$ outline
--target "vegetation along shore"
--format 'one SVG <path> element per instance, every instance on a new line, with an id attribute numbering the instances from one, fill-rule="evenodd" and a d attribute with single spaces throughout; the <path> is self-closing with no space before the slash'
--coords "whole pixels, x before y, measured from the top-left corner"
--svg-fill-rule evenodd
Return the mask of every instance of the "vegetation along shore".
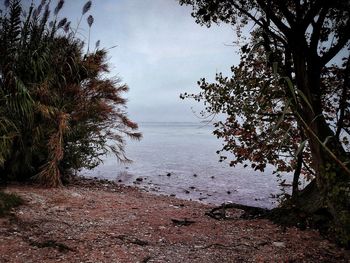
<path id="1" fill-rule="evenodd" d="M 52 1 L 40 0 L 32 1 L 4 0 L 0 7 L 0 262 L 259 262 L 350 262 L 350 1 L 294 0 L 282 1 L 253 0 L 225 1 L 176 0 L 177 7 L 187 8 L 199 26 L 227 25 L 235 29 L 232 47 L 235 47 L 240 60 L 232 66 L 228 76 L 217 71 L 214 80 L 199 79 L 199 93 L 185 92 L 179 97 L 205 103 L 201 115 L 213 123 L 213 135 L 222 140 L 222 148 L 217 150 L 219 160 L 233 168 L 238 165 L 262 172 L 269 166 L 278 178 L 284 173 L 292 174 L 291 194 L 284 193 L 279 206 L 271 210 L 230 203 L 215 207 L 211 205 L 177 199 L 170 196 L 158 196 L 112 182 L 76 177 L 84 169 L 91 170 L 103 162 L 103 157 L 111 153 L 118 162 L 131 163 L 125 151 L 126 141 L 143 139 L 138 124 L 129 117 L 126 97 L 129 87 L 113 74 L 108 58 L 111 48 L 102 48 L 99 40 L 91 44 L 95 18 L 91 9 L 92 1 L 81 2 L 82 8 L 75 25 L 65 16 L 65 0 Z M 104 11 L 112 9 L 122 1 L 109 1 Z M 165 10 L 169 3 L 161 0 Z M 162 62 L 151 58 L 153 64 Z"/>

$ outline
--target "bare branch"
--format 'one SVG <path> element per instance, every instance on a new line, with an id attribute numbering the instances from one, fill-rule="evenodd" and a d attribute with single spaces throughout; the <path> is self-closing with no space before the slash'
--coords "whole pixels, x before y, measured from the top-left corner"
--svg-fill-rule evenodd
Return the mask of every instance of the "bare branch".
<path id="1" fill-rule="evenodd" d="M 262 0 L 257 0 L 258 5 L 260 6 L 265 13 L 272 21 L 278 28 L 286 37 L 290 35 L 291 31 L 291 29 L 283 23 L 281 19 L 277 17 L 274 11 Z"/>
<path id="2" fill-rule="evenodd" d="M 242 7 L 241 7 L 237 4 L 233 2 L 232 5 L 239 11 L 243 14 L 247 16 L 258 25 L 262 28 L 268 32 L 281 42 L 284 43 L 286 43 L 286 40 L 275 32 L 271 30 L 271 28 L 264 25 L 261 20 L 257 18 Z"/>
<path id="3" fill-rule="evenodd" d="M 274 0 L 274 2 L 279 8 L 281 12 L 285 17 L 288 23 L 291 27 L 295 26 L 296 21 L 295 19 L 295 15 L 291 12 L 290 11 L 287 6 L 285 2 L 283 1 L 278 0 Z M 298 2 L 297 0 L 296 2 Z"/>
<path id="4" fill-rule="evenodd" d="M 340 112 L 339 119 L 337 123 L 337 128 L 336 133 L 335 135 L 338 140 L 342 129 L 343 128 L 346 105 L 347 95 L 347 90 L 349 89 L 350 85 L 350 56 L 347 61 L 347 65 L 344 74 L 345 74 L 344 79 L 342 94 L 340 99 L 339 108 Z"/>
<path id="5" fill-rule="evenodd" d="M 313 5 L 309 8 L 309 10 L 306 14 L 301 24 L 304 31 L 307 29 L 310 24 L 311 23 L 312 23 L 314 18 L 320 11 L 323 6 L 325 6 L 325 0 L 316 0 Z"/>
<path id="6" fill-rule="evenodd" d="M 350 20 L 348 20 L 347 24 L 343 30 L 342 28 L 343 33 L 339 38 L 337 43 L 330 48 L 329 49 L 320 59 L 321 65 L 325 65 L 339 53 L 339 51 L 343 49 L 348 43 L 350 39 Z"/>
<path id="7" fill-rule="evenodd" d="M 321 29 L 327 14 L 328 10 L 328 8 L 322 8 L 322 9 L 316 22 L 316 23 L 313 24 L 313 29 L 310 42 L 310 48 L 312 52 L 314 49 L 317 55 L 317 50 L 318 44 L 320 37 Z"/>

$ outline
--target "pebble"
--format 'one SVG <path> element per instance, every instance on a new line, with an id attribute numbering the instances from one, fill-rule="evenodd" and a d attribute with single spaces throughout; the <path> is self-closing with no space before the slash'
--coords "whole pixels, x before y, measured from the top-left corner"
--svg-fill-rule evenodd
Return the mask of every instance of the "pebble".
<path id="1" fill-rule="evenodd" d="M 275 247 L 279 247 L 284 248 L 285 247 L 285 243 L 283 242 L 272 242 L 272 243 Z"/>
<path id="2" fill-rule="evenodd" d="M 81 194 L 74 192 L 72 192 L 71 195 L 73 197 L 82 197 Z"/>

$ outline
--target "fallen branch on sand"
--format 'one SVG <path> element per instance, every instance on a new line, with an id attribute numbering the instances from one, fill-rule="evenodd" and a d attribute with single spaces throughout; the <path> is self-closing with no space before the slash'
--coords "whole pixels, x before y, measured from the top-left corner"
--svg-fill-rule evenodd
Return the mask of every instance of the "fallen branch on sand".
<path id="1" fill-rule="evenodd" d="M 210 210 L 211 211 L 204 213 L 208 216 L 218 220 L 222 220 L 235 219 L 239 218 L 246 219 L 261 218 L 265 216 L 270 210 L 262 208 L 243 205 L 239 204 L 231 203 L 225 204 L 227 203 L 223 203 L 223 204 Z M 233 217 L 227 216 L 227 209 L 237 209 L 242 210 L 245 212 L 236 217 Z"/>

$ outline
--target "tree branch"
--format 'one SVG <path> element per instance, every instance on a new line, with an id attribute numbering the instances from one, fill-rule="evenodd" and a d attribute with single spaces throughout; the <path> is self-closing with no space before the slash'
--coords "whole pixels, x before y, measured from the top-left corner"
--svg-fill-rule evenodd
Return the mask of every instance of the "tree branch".
<path id="1" fill-rule="evenodd" d="M 340 114 L 339 119 L 337 123 L 337 129 L 335 135 L 335 136 L 338 140 L 343 126 L 344 119 L 345 113 L 347 96 L 347 90 L 349 89 L 350 85 L 350 56 L 347 61 L 347 65 L 344 74 L 345 74 L 344 79 L 342 94 L 340 100 L 339 106 Z"/>
<path id="2" fill-rule="evenodd" d="M 348 22 L 344 29 L 342 29 L 342 34 L 339 38 L 337 43 L 330 48 L 329 49 L 321 58 L 320 61 L 322 66 L 326 65 L 330 60 L 336 56 L 341 49 L 345 47 L 345 45 L 349 42 L 350 38 L 350 21 L 348 21 Z"/>
<path id="3" fill-rule="evenodd" d="M 325 4 L 325 1 L 323 0 L 316 0 L 313 6 L 310 7 L 308 12 L 305 15 L 303 20 L 301 24 L 304 31 L 307 29 L 310 24 L 311 22 L 312 24 L 313 19 L 320 11 Z M 328 8 L 327 9 L 328 11 Z"/>
<path id="4" fill-rule="evenodd" d="M 302 163 L 304 167 L 311 175 L 316 176 L 315 172 L 314 172 L 310 166 L 303 160 L 302 159 Z"/>
<path id="5" fill-rule="evenodd" d="M 317 53 L 317 49 L 321 31 L 322 26 L 326 17 L 328 10 L 328 8 L 323 8 L 320 12 L 318 19 L 314 25 L 313 23 L 313 29 L 310 41 L 310 47 L 311 51 L 314 50 L 316 51 L 316 55 Z"/>
<path id="6" fill-rule="evenodd" d="M 302 11 L 303 9 L 299 1 L 295 1 L 296 9 L 296 20 L 302 19 Z"/>
<path id="7" fill-rule="evenodd" d="M 275 5 L 279 7 L 280 10 L 285 17 L 288 23 L 291 27 L 294 27 L 296 22 L 295 16 L 289 10 L 285 2 L 283 1 L 278 0 L 274 0 Z"/>
<path id="8" fill-rule="evenodd" d="M 270 29 L 270 27 L 264 25 L 260 19 L 258 19 L 246 10 L 234 2 L 232 2 L 232 5 L 239 11 L 243 14 L 247 16 L 251 19 L 258 25 L 262 28 L 269 32 L 272 35 L 276 38 L 282 43 L 286 44 L 286 40 L 284 39 L 276 33 Z"/>
<path id="9" fill-rule="evenodd" d="M 263 0 L 256 0 L 257 3 L 265 13 L 272 21 L 277 27 L 286 37 L 290 35 L 291 31 L 291 29 L 282 22 L 282 20 L 277 17 L 274 11 L 270 8 L 268 6 Z"/>

